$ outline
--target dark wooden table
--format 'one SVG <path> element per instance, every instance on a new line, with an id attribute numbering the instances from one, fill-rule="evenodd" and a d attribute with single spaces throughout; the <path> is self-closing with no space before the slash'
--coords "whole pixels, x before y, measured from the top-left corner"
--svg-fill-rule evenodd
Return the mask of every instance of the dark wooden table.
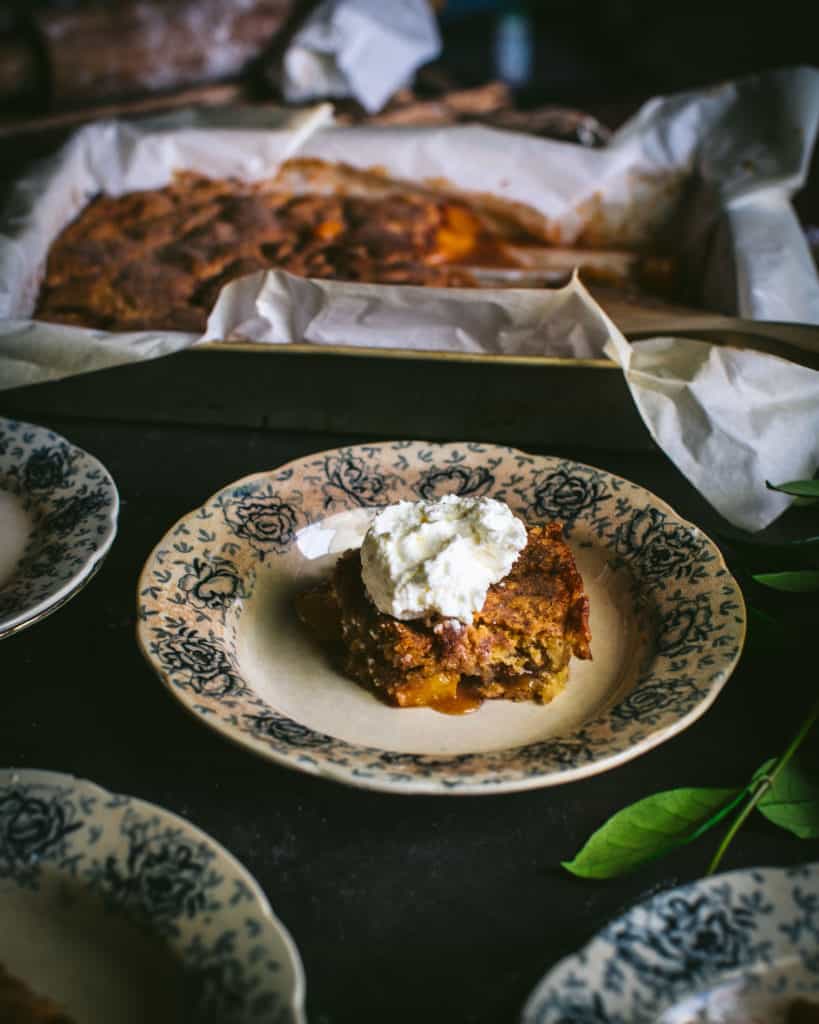
<path id="1" fill-rule="evenodd" d="M 137 650 L 134 633 L 136 577 L 151 548 L 175 520 L 233 479 L 339 443 L 376 440 L 387 424 L 346 434 L 306 430 L 296 408 L 273 429 L 242 423 L 242 373 L 248 390 L 266 376 L 272 410 L 291 386 L 274 363 L 248 356 L 223 375 L 222 395 L 213 395 L 213 423 L 185 414 L 192 394 L 207 391 L 202 360 L 223 358 L 217 354 L 159 360 L 150 371 L 164 386 L 112 409 L 110 373 L 0 394 L 0 413 L 44 423 L 101 458 L 118 484 L 122 502 L 118 537 L 101 570 L 85 589 L 50 618 L 0 643 L 0 765 L 74 772 L 110 789 L 153 801 L 189 819 L 231 850 L 257 878 L 299 947 L 306 974 L 310 1024 L 375 1021 L 491 1024 L 515 1020 L 529 992 L 550 966 L 582 945 L 608 920 L 657 890 L 702 876 L 719 837 L 715 833 L 621 880 L 599 883 L 577 880 L 558 867 L 615 809 L 655 791 L 680 785 L 740 785 L 764 759 L 781 751 L 800 721 L 816 689 L 816 664 L 781 663 L 761 650 L 748 649 L 714 707 L 682 734 L 616 770 L 576 783 L 511 795 L 439 797 L 389 795 L 351 788 L 281 768 L 232 745 L 194 720 L 167 693 Z M 538 422 L 508 421 L 504 441 L 519 435 L 524 447 L 590 462 L 644 485 L 710 533 L 720 526 L 715 514 L 645 435 L 638 443 L 615 446 L 618 423 L 599 423 L 596 445 L 571 443 L 573 422 L 556 422 L 547 402 Z M 734 842 L 723 867 L 785 865 L 819 858 L 819 843 L 797 840 L 755 815 Z M 450 391 L 453 440 L 467 416 L 471 393 Z M 406 380 L 402 363 L 393 360 L 383 368 L 400 397 Z M 147 373 L 138 367 L 122 373 L 144 388 Z M 400 427 L 400 400 L 390 430 Z M 211 362 L 210 376 L 220 379 L 220 365 Z"/>

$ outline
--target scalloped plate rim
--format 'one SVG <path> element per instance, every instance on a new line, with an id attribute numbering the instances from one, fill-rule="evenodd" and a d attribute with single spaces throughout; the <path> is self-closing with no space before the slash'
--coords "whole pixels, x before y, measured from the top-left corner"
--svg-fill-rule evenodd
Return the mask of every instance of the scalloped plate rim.
<path id="1" fill-rule="evenodd" d="M 531 990 L 520 1013 L 520 1024 L 544 1024 L 551 1019 L 542 1014 L 542 1003 L 548 994 L 550 986 L 555 990 L 563 984 L 563 975 L 571 973 L 571 981 L 567 977 L 567 983 L 573 987 L 578 976 L 589 975 L 597 962 L 611 960 L 604 954 L 608 946 L 606 935 L 619 926 L 625 926 L 633 917 L 649 913 L 663 901 L 690 894 L 707 894 L 713 889 L 745 880 L 755 880 L 754 875 L 772 879 L 775 884 L 804 872 L 811 874 L 814 886 L 819 886 L 819 861 L 789 866 L 766 865 L 757 867 L 739 868 L 700 878 L 662 890 L 639 901 L 609 920 L 586 942 L 575 951 L 557 960 L 543 975 Z M 631 1012 L 624 999 L 618 1000 L 622 993 L 606 993 L 592 976 L 590 990 L 605 1000 L 604 1012 L 613 1019 L 618 1019 L 617 1014 L 622 1012 L 624 1020 L 629 1020 Z M 726 982 L 740 979 L 745 975 L 758 972 L 751 970 L 755 965 L 748 960 L 708 980 L 708 991 Z M 689 998 L 703 992 L 702 988 L 694 988 L 684 993 L 667 993 L 665 999 L 666 1005 L 653 1012 L 652 1021 L 659 1019 L 657 1013 L 664 1015 L 684 998 Z"/>
<path id="2" fill-rule="evenodd" d="M 56 789 L 70 787 L 72 791 L 96 796 L 105 800 L 126 799 L 130 807 L 158 817 L 165 822 L 178 828 L 188 837 L 196 840 L 212 849 L 218 859 L 229 866 L 234 877 L 239 879 L 252 894 L 255 907 L 282 944 L 293 972 L 294 988 L 287 1007 L 293 1014 L 293 1024 L 306 1024 L 304 1009 L 306 990 L 305 971 L 297 945 L 289 931 L 274 911 L 263 889 L 247 867 L 227 848 L 190 820 L 160 805 L 136 796 L 115 792 L 90 779 L 70 773 L 53 770 L 22 767 L 1 767 L 0 772 L 0 790 L 15 785 L 38 785 Z"/>
<path id="3" fill-rule="evenodd" d="M 53 435 L 54 443 L 63 443 L 79 454 L 88 467 L 102 471 L 110 493 L 111 503 L 107 519 L 107 529 L 97 548 L 87 556 L 84 562 L 65 583 L 39 601 L 15 613 L 7 614 L 0 612 L 0 639 L 13 635 L 39 622 L 60 609 L 79 593 L 85 583 L 89 582 L 109 553 L 117 534 L 120 503 L 118 489 L 112 475 L 101 461 L 91 453 L 50 428 L 11 417 L 0 416 L 0 427 L 5 423 L 12 423 L 22 428 Z"/>
<path id="4" fill-rule="evenodd" d="M 275 751 L 262 740 L 201 712 L 194 707 L 194 700 L 185 699 L 158 667 L 147 648 L 141 620 L 137 618 L 135 629 L 138 646 L 147 663 L 166 688 L 190 715 L 225 739 L 283 767 L 358 788 L 401 794 L 473 796 L 525 791 L 573 782 L 609 771 L 648 752 L 689 727 L 707 712 L 736 668 L 744 645 L 747 626 L 747 612 L 742 592 L 729 570 L 719 547 L 700 527 L 679 515 L 670 504 L 643 486 L 605 469 L 560 456 L 536 454 L 508 445 L 482 441 L 430 441 L 422 439 L 385 439 L 371 442 L 359 442 L 314 451 L 267 469 L 246 474 L 219 488 L 198 505 L 176 519 L 150 551 L 137 579 L 137 601 L 146 584 L 147 574 L 157 553 L 175 529 L 222 496 L 249 483 L 264 479 L 305 462 L 336 455 L 345 450 L 417 445 L 433 448 L 486 448 L 533 460 L 564 462 L 598 472 L 611 479 L 636 488 L 655 506 L 670 515 L 678 524 L 689 528 L 705 541 L 716 557 L 718 565 L 736 585 L 742 619 L 736 655 L 731 663 L 722 670 L 720 680 L 688 711 L 663 728 L 658 728 L 629 748 L 549 775 L 537 775 L 491 783 L 480 782 L 451 787 L 436 779 L 415 778 L 408 782 L 396 782 Z M 421 759 L 428 756 L 437 760 L 457 760 L 460 755 L 417 755 Z M 349 744 L 359 750 L 369 749 L 373 754 L 382 754 L 383 750 Z"/>

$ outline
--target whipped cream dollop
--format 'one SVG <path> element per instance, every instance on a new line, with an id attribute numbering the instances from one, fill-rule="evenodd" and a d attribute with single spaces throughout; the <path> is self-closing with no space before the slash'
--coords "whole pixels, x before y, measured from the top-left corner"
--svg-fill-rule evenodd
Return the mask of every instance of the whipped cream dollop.
<path id="1" fill-rule="evenodd" d="M 380 611 L 401 620 L 424 618 L 433 613 L 469 624 L 475 612 L 482 608 L 489 587 L 507 575 L 527 540 L 526 527 L 503 502 L 489 498 L 474 498 L 449 495 L 435 501 L 400 502 L 384 509 L 371 523 L 361 546 L 362 578 L 369 596 Z"/>

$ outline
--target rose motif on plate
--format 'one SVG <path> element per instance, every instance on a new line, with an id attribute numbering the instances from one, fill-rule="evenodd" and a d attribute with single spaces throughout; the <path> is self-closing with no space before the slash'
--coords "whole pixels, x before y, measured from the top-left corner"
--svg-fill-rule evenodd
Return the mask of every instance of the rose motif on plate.
<path id="1" fill-rule="evenodd" d="M 570 470 L 566 468 L 561 468 L 547 476 L 535 486 L 528 511 L 540 519 L 562 519 L 569 524 L 583 514 L 588 515 L 594 512 L 596 506 L 610 496 L 603 482 L 597 479 L 592 475 Z"/>
<path id="2" fill-rule="evenodd" d="M 616 536 L 616 549 L 619 554 L 632 560 L 637 565 L 642 580 L 651 581 L 679 579 L 688 575 L 693 562 L 698 557 L 700 545 L 691 529 L 683 524 L 670 522 L 666 513 L 657 508 L 635 510 L 629 520 L 618 528 Z"/>
<path id="3" fill-rule="evenodd" d="M 211 908 L 207 891 L 220 883 L 220 877 L 209 870 L 208 862 L 212 855 L 200 844 L 171 828 L 158 831 L 152 821 L 139 818 L 127 812 L 121 827 L 128 843 L 127 857 L 109 856 L 94 871 L 95 882 L 111 900 L 120 906 L 140 912 L 154 924 L 170 922 L 177 918 L 191 918 L 203 911 Z"/>
<path id="4" fill-rule="evenodd" d="M 326 497 L 325 506 L 329 506 L 334 500 L 333 491 L 340 491 L 362 507 L 370 507 L 389 503 L 388 491 L 390 482 L 386 476 L 372 469 L 363 458 L 346 453 L 340 456 L 329 457 L 325 460 L 324 469 L 327 480 L 324 489 Z"/>
<path id="5" fill-rule="evenodd" d="M 225 521 L 235 535 L 248 541 L 262 556 L 270 550 L 285 551 L 293 542 L 297 526 L 297 511 L 293 505 L 283 500 L 268 487 L 265 491 L 237 495 L 224 500 L 222 506 Z"/>
<path id="6" fill-rule="evenodd" d="M 305 747 L 323 747 L 332 742 L 326 735 L 314 731 L 292 720 L 282 716 L 270 715 L 261 715 L 257 716 L 246 716 L 249 725 L 255 734 L 292 746 Z"/>
<path id="7" fill-rule="evenodd" d="M 708 977 L 740 965 L 749 958 L 750 940 L 745 911 L 735 909 L 719 900 L 701 895 L 693 898 L 677 895 L 658 907 L 659 922 L 648 928 L 638 928 L 633 922 L 616 934 L 614 939 L 619 955 L 635 969 L 646 984 L 661 986 L 681 982 L 692 985 L 696 980 L 705 981 Z"/>
<path id="8" fill-rule="evenodd" d="M 81 495 L 69 501 L 49 517 L 48 524 L 50 529 L 62 536 L 72 532 L 83 520 L 95 515 L 110 505 L 110 498 L 99 489 L 88 494 Z"/>
<path id="9" fill-rule="evenodd" d="M 154 652 L 176 685 L 193 690 L 197 694 L 220 698 L 239 692 L 244 688 L 236 676 L 223 648 L 217 643 L 198 634 L 192 629 L 181 628 L 175 634 L 162 630 L 155 630 L 159 638 L 153 645 Z"/>
<path id="10" fill-rule="evenodd" d="M 27 489 L 31 491 L 44 491 L 56 489 L 65 486 L 70 467 L 65 452 L 58 447 L 50 447 L 44 446 L 33 450 L 26 462 L 23 472 L 23 481 Z"/>
<path id="11" fill-rule="evenodd" d="M 179 580 L 179 588 L 185 593 L 188 600 L 193 606 L 202 609 L 223 610 L 230 606 L 237 597 L 244 596 L 244 590 L 241 578 L 234 564 L 228 560 L 216 558 L 212 560 L 196 559 L 185 567 L 187 571 Z"/>
<path id="12" fill-rule="evenodd" d="M 494 484 L 494 476 L 485 466 L 473 467 L 457 464 L 432 468 L 424 473 L 416 486 L 417 492 L 423 500 L 436 500 L 448 494 L 455 494 L 462 496 L 478 497 L 486 494 Z"/>
<path id="13" fill-rule="evenodd" d="M 640 681 L 632 692 L 613 708 L 612 713 L 615 719 L 626 722 L 641 721 L 650 724 L 658 714 L 665 711 L 680 713 L 698 700 L 700 692 L 692 680 L 687 677 L 680 676 L 672 681 L 665 679 L 657 681 L 649 679 Z"/>
<path id="14" fill-rule="evenodd" d="M 55 798 L 48 800 L 29 795 L 20 790 L 10 790 L 0 794 L 0 879 L 12 873 L 15 864 L 30 864 L 54 851 L 69 834 L 82 827 L 82 821 L 71 821 L 71 807 L 67 808 Z"/>
<path id="15" fill-rule="evenodd" d="M 700 649 L 703 644 L 714 630 L 712 608 L 708 596 L 704 594 L 699 594 L 692 598 L 684 598 L 676 602 L 671 611 L 663 618 L 658 631 L 657 648 L 659 652 L 668 656 L 678 657 Z"/>

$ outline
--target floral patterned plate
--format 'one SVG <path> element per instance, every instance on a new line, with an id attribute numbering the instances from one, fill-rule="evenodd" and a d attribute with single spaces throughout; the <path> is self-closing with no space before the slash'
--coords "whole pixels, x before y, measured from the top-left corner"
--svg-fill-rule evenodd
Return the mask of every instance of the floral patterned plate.
<path id="1" fill-rule="evenodd" d="M 0 965 L 39 995 L 48 996 L 75 1018 L 88 1024 L 180 1024 L 303 1024 L 304 978 L 298 951 L 253 878 L 225 849 L 183 819 L 143 801 L 110 793 L 90 782 L 52 772 L 0 769 L 0 919 L 15 926 L 0 928 Z"/>
<path id="2" fill-rule="evenodd" d="M 672 736 L 703 713 L 723 686 L 739 656 L 745 629 L 744 601 L 713 542 L 644 489 L 596 468 L 489 445 L 393 442 L 323 452 L 231 484 L 181 520 L 162 539 L 145 564 L 138 588 L 138 638 L 145 656 L 174 695 L 207 725 L 274 761 L 351 784 L 396 792 L 491 793 L 560 783 L 614 767 Z M 529 523 L 561 518 L 590 596 L 593 662 L 573 662 L 568 688 L 548 706 L 491 700 L 472 714 L 456 717 L 421 708 L 390 708 L 333 669 L 320 648 L 297 620 L 292 607 L 297 591 L 325 575 L 340 552 L 359 543 L 376 508 L 403 498 L 425 498 L 453 492 L 502 498 Z"/>
<path id="3" fill-rule="evenodd" d="M 797 999 L 815 1004 L 814 1018 L 819 1009 L 819 863 L 794 868 L 742 870 L 708 878 L 660 894 L 634 908 L 609 925 L 580 952 L 559 962 L 537 986 L 523 1011 L 521 1024 L 718 1024 L 784 1024 L 788 1008 Z"/>
<path id="4" fill-rule="evenodd" d="M 116 531 L 119 500 L 112 478 L 98 460 L 46 428 L 0 417 L 0 637 L 16 632 L 56 610 L 90 579 L 112 544 Z"/>

